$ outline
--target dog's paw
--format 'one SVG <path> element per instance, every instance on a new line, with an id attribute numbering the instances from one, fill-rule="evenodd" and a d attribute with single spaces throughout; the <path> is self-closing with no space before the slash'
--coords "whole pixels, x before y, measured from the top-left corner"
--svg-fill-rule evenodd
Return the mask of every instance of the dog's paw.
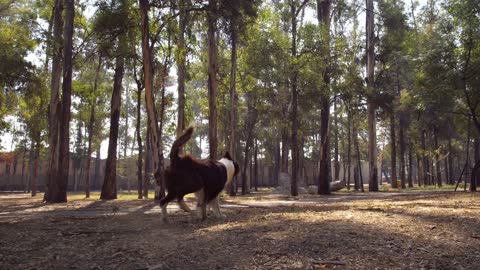
<path id="1" fill-rule="evenodd" d="M 168 224 L 169 222 L 168 218 L 166 216 L 162 216 L 161 219 L 162 223 L 164 224 Z"/>

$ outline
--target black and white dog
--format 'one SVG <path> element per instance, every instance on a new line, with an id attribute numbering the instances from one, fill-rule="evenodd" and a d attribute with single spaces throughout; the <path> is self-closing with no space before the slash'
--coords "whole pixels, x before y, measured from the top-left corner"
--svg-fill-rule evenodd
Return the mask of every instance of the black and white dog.
<path id="1" fill-rule="evenodd" d="M 190 155 L 179 155 L 179 149 L 191 138 L 193 131 L 193 127 L 189 127 L 173 144 L 170 154 L 170 165 L 165 171 L 165 183 L 168 193 L 166 197 L 160 200 L 160 204 L 162 211 L 162 220 L 167 222 L 167 204 L 176 199 L 181 209 L 185 211 L 190 212 L 189 208 L 184 201 L 184 195 L 194 192 L 197 199 L 197 213 L 203 221 L 206 217 L 207 205 L 212 208 L 214 215 L 218 217 L 224 217 L 220 210 L 219 203 L 219 195 L 226 185 L 230 183 L 235 175 L 239 172 L 239 167 L 237 163 L 233 161 L 228 151 L 223 158 L 217 161 L 213 160 L 201 161 Z"/>

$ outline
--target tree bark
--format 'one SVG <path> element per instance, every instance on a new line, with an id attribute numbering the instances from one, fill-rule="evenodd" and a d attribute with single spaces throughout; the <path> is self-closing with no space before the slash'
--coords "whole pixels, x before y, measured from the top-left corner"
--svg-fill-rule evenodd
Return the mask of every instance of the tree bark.
<path id="1" fill-rule="evenodd" d="M 435 149 L 435 161 L 436 175 L 436 179 L 438 187 L 441 187 L 442 185 L 441 168 L 441 164 L 439 160 L 439 156 L 438 149 L 439 151 L 438 138 L 438 131 L 436 127 L 434 127 L 433 130 L 434 141 Z"/>
<path id="2" fill-rule="evenodd" d="M 217 66 L 217 47 L 215 35 L 216 30 L 217 18 L 217 12 L 218 6 L 217 0 L 208 0 L 207 23 L 208 27 L 207 32 L 208 54 L 208 83 L 207 81 L 209 104 L 209 159 L 215 159 L 217 154 L 217 110 L 216 106 L 217 86 L 218 82 L 216 76 L 218 67 Z"/>
<path id="3" fill-rule="evenodd" d="M 144 173 L 144 185 L 143 196 L 144 198 L 148 198 L 149 178 L 150 178 L 151 170 L 151 153 L 152 149 L 151 142 L 151 135 L 150 128 L 147 127 L 147 132 L 145 146 L 146 150 L 145 151 L 145 161 L 144 168 L 145 166 Z"/>
<path id="4" fill-rule="evenodd" d="M 428 157 L 426 154 L 426 131 L 427 130 L 423 129 L 421 134 L 421 138 L 422 142 L 421 143 L 423 159 L 422 161 L 423 171 L 423 183 L 426 187 L 426 185 L 430 185 L 429 176 L 430 175 L 429 168 L 430 167 L 429 164 Z"/>
<path id="5" fill-rule="evenodd" d="M 412 153 L 413 149 L 411 142 L 409 142 L 408 149 L 408 187 L 411 188 L 413 187 L 413 160 Z"/>
<path id="6" fill-rule="evenodd" d="M 323 49 L 325 65 L 326 67 L 323 73 L 323 81 L 325 85 L 323 93 L 321 95 L 322 99 L 320 104 L 321 110 L 321 120 L 320 134 L 321 138 L 320 159 L 320 170 L 318 182 L 318 194 L 330 194 L 330 177 L 331 173 L 330 158 L 330 130 L 329 126 L 330 102 L 330 45 L 330 18 L 331 0 L 325 0 L 323 1 L 317 0 L 317 7 L 318 21 L 321 26 L 324 37 L 324 47 Z"/>
<path id="7" fill-rule="evenodd" d="M 230 141 L 229 150 L 231 155 L 234 159 L 237 157 L 236 152 L 237 143 L 236 134 L 236 126 L 237 126 L 236 122 L 237 108 L 236 79 L 237 57 L 237 36 L 236 32 L 232 29 L 231 38 L 231 63 L 230 86 L 230 138 L 229 143 Z M 235 183 L 234 179 L 230 187 L 230 193 L 229 191 L 230 196 L 236 196 Z"/>
<path id="8" fill-rule="evenodd" d="M 62 14 L 63 10 L 63 0 L 55 0 L 53 12 L 54 16 L 53 27 L 53 33 L 52 66 L 52 72 L 50 88 L 51 88 L 48 116 L 48 126 L 49 124 L 48 141 L 49 145 L 47 174 L 46 185 L 46 189 L 43 200 L 46 202 L 56 202 L 60 196 L 60 183 L 57 182 L 58 158 L 59 120 L 61 108 L 59 100 L 59 96 L 60 82 L 62 70 L 62 59 L 61 61 L 63 47 L 62 44 L 63 40 L 62 36 L 63 22 Z"/>
<path id="9" fill-rule="evenodd" d="M 297 184 L 298 180 L 299 158 L 298 139 L 298 133 L 299 123 L 297 113 L 298 115 L 298 99 L 297 78 L 298 74 L 297 67 L 295 66 L 290 79 L 291 90 L 292 94 L 291 113 L 291 134 L 292 156 L 292 164 L 291 185 L 290 192 L 292 196 L 298 196 L 298 188 Z M 297 46 L 296 42 L 297 36 L 297 16 L 296 3 L 292 1 L 290 4 L 291 14 L 291 25 L 292 41 L 291 54 L 292 58 L 297 58 Z"/>
<path id="10" fill-rule="evenodd" d="M 339 161 L 339 145 L 338 126 L 338 122 L 337 103 L 336 98 L 334 98 L 334 181 L 339 181 L 340 166 Z"/>
<path id="11" fill-rule="evenodd" d="M 400 165 L 400 170 L 401 188 L 404 189 L 406 188 L 406 181 L 407 183 L 405 168 L 406 167 L 405 162 L 405 138 L 404 134 L 405 128 L 405 121 L 404 116 L 402 111 L 399 116 L 399 135 Z"/>
<path id="12" fill-rule="evenodd" d="M 124 62 L 125 58 L 123 50 L 124 42 L 126 42 L 122 34 L 118 41 L 119 45 L 116 57 L 116 64 L 115 68 L 114 81 L 111 103 L 110 130 L 109 139 L 108 154 L 106 163 L 104 179 L 100 199 L 107 200 L 117 199 L 117 186 L 116 179 L 117 157 L 117 146 L 119 131 L 119 124 L 121 104 L 121 91 L 124 72 Z"/>
<path id="13" fill-rule="evenodd" d="M 65 14 L 64 49 L 63 73 L 62 100 L 62 113 L 60 117 L 59 138 L 59 148 L 58 165 L 57 182 L 59 190 L 58 190 L 57 194 L 53 195 L 48 202 L 67 202 L 67 190 L 70 156 L 69 147 L 70 115 L 71 98 L 72 84 L 72 61 L 73 37 L 74 5 L 74 0 L 65 0 Z"/>
<path id="14" fill-rule="evenodd" d="M 254 157 L 254 178 L 253 176 L 254 182 L 254 187 L 255 191 L 258 191 L 258 156 L 258 140 L 255 140 Z"/>
<path id="15" fill-rule="evenodd" d="M 397 156 L 396 149 L 396 142 L 395 121 L 395 116 L 393 111 L 392 110 L 390 117 L 390 130 L 391 158 L 391 187 L 394 188 L 398 188 L 397 181 L 396 157 Z"/>
<path id="16" fill-rule="evenodd" d="M 90 116 L 88 127 L 88 143 L 86 161 L 86 171 L 85 186 L 85 190 L 86 198 L 90 198 L 90 171 L 91 163 L 92 145 L 94 129 L 95 117 L 95 111 L 97 100 L 96 95 L 91 105 Z M 100 69 L 102 65 L 102 60 L 100 55 L 94 81 L 94 87 L 93 92 L 96 93 L 98 88 L 98 81 L 99 77 Z"/>
<path id="17" fill-rule="evenodd" d="M 138 150 L 137 165 L 137 171 L 138 193 L 138 199 L 143 199 L 143 179 L 142 175 L 143 159 L 143 148 L 142 144 L 141 125 L 141 96 L 143 87 L 141 81 L 137 78 L 136 74 L 136 70 L 134 68 L 134 78 L 136 82 L 137 86 L 137 101 L 136 110 L 137 114 L 136 125 L 136 133 Z"/>
<path id="18" fill-rule="evenodd" d="M 184 0 L 179 0 L 179 22 L 178 45 L 177 68 L 178 69 L 177 78 L 178 105 L 176 133 L 178 138 L 180 136 L 185 128 L 185 104 L 186 100 L 185 95 L 185 90 L 186 72 L 187 74 L 186 65 L 186 61 L 187 51 L 185 39 L 185 35 L 187 22 L 186 1 Z"/>
<path id="19" fill-rule="evenodd" d="M 352 145 L 351 138 L 351 118 L 352 116 L 350 112 L 348 112 L 347 127 L 347 168 L 346 172 L 347 176 L 347 189 L 350 190 L 351 178 L 351 157 L 352 159 L 351 150 L 351 143 Z"/>
<path id="20" fill-rule="evenodd" d="M 142 54 L 144 77 L 145 97 L 145 101 L 147 112 L 147 118 L 148 126 L 150 129 L 152 152 L 153 152 L 154 174 L 156 182 L 156 187 L 155 198 L 161 198 L 160 190 L 163 185 L 163 172 L 162 174 L 163 167 L 161 155 L 162 153 L 157 116 L 154 103 L 153 86 L 153 71 L 152 48 L 150 44 L 149 19 L 148 13 L 150 5 L 148 0 L 139 0 L 141 20 L 142 46 Z"/>
<path id="21" fill-rule="evenodd" d="M 374 48 L 375 44 L 374 27 L 374 9 L 373 0 L 367 0 L 366 9 L 366 37 L 367 59 L 367 91 L 369 95 L 367 99 L 368 136 L 368 147 L 369 169 L 369 191 L 378 192 L 378 177 L 376 157 L 376 118 L 375 116 L 376 106 L 374 98 L 375 93 L 374 78 L 375 55 Z"/>

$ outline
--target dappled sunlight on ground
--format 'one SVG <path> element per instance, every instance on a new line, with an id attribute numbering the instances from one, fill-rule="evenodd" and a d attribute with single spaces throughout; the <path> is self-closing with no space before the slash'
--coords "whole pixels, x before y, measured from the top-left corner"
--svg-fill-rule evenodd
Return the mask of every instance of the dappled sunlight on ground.
<path id="1" fill-rule="evenodd" d="M 85 269 L 99 268 L 106 269 L 370 269 L 378 268 L 385 269 L 480 269 L 480 198 L 477 194 L 436 191 L 391 192 L 371 193 L 340 192 L 330 196 L 306 195 L 295 198 L 283 195 L 270 194 L 269 189 L 245 196 L 223 197 L 222 210 L 228 217 L 223 220 L 209 215 L 206 221 L 200 222 L 190 214 L 179 210 L 174 202 L 169 206 L 170 220 L 167 225 L 161 222 L 158 204 L 152 200 L 124 200 L 108 201 L 77 199 L 73 195 L 71 201 L 65 204 L 51 205 L 41 203 L 41 196 L 33 199 L 25 195 L 0 194 L 0 269 L 22 268 L 52 269 L 56 268 Z M 190 196 L 186 202 L 193 208 L 195 202 Z"/>

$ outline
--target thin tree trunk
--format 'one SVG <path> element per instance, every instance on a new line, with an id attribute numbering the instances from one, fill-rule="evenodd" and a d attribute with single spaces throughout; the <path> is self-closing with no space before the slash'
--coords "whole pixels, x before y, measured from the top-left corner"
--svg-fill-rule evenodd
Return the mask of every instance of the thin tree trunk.
<path id="1" fill-rule="evenodd" d="M 62 113 L 60 117 L 59 138 L 59 147 L 58 166 L 57 181 L 59 189 L 57 194 L 52 196 L 48 202 L 67 202 L 67 190 L 70 156 L 69 147 L 70 115 L 71 98 L 72 84 L 72 61 L 73 39 L 73 29 L 74 13 L 75 9 L 74 0 L 65 0 L 65 20 L 64 43 L 64 59 L 63 63 L 64 65 L 63 70 L 64 72 L 62 92 Z"/>
<path id="2" fill-rule="evenodd" d="M 423 181 L 422 181 L 424 185 L 428 185 L 430 184 L 428 179 L 430 174 L 429 171 L 429 164 L 428 157 L 426 154 L 426 131 L 427 130 L 423 129 L 421 134 L 421 138 L 422 142 L 421 143 L 423 159 L 422 165 L 423 167 Z"/>
<path id="3" fill-rule="evenodd" d="M 399 135 L 400 165 L 400 170 L 401 188 L 404 189 L 406 188 L 406 181 L 407 183 L 405 168 L 406 167 L 405 162 L 405 139 L 404 135 L 405 127 L 405 121 L 404 116 L 402 111 L 399 116 Z"/>
<path id="4" fill-rule="evenodd" d="M 291 110 L 291 134 L 292 156 L 292 168 L 291 183 L 290 192 L 292 196 L 298 196 L 298 178 L 299 160 L 298 137 L 298 132 L 299 126 L 297 117 L 298 111 L 298 99 L 297 80 L 298 72 L 296 68 L 291 72 L 292 74 L 290 81 L 292 95 Z M 292 41 L 291 54 L 292 58 L 296 59 L 297 57 L 297 16 L 296 4 L 293 2 L 290 3 L 291 13 L 291 25 Z"/>
<path id="5" fill-rule="evenodd" d="M 411 142 L 409 142 L 408 153 L 408 187 L 411 188 L 413 187 L 413 163 L 412 146 Z"/>
<path id="6" fill-rule="evenodd" d="M 26 158 L 26 149 L 23 150 L 22 159 L 22 167 L 21 180 L 21 184 L 24 190 L 24 193 L 26 190 L 25 181 L 24 177 L 25 177 Z"/>
<path id="7" fill-rule="evenodd" d="M 339 157 L 339 145 L 338 140 L 339 142 L 338 129 L 338 122 L 337 103 L 336 98 L 334 98 L 334 181 L 336 181 L 340 180 L 339 177 L 340 170 Z"/>
<path id="8" fill-rule="evenodd" d="M 434 137 L 435 153 L 435 159 L 436 177 L 438 187 L 442 187 L 441 165 L 439 158 L 438 149 L 439 151 L 438 138 L 438 131 L 436 127 L 434 127 L 433 132 Z"/>
<path id="9" fill-rule="evenodd" d="M 371 94 L 367 99 L 368 136 L 368 147 L 369 169 L 369 190 L 374 192 L 378 191 L 378 181 L 376 155 L 376 119 L 375 115 L 376 107 L 374 96 L 375 87 L 374 84 L 374 75 L 375 55 L 374 48 L 375 44 L 374 27 L 374 9 L 373 0 L 367 0 L 366 9 L 366 42 L 367 54 L 367 92 Z"/>
<path id="10" fill-rule="evenodd" d="M 275 143 L 275 157 L 274 155 L 275 162 L 273 170 L 272 180 L 272 186 L 277 186 L 281 168 L 281 151 L 280 140 L 278 137 Z"/>
<path id="11" fill-rule="evenodd" d="M 320 170 L 318 182 L 318 194 L 330 194 L 330 177 L 331 173 L 330 158 L 330 130 L 329 126 L 330 102 L 330 49 L 329 45 L 330 39 L 330 20 L 331 0 L 325 0 L 323 1 L 317 0 L 317 5 L 318 23 L 322 26 L 322 30 L 325 36 L 325 44 L 323 50 L 326 69 L 323 74 L 323 82 L 325 83 L 324 92 L 321 96 L 321 120 L 320 134 L 321 138 L 320 159 Z"/>
<path id="12" fill-rule="evenodd" d="M 111 103 L 110 132 L 109 139 L 108 154 L 106 163 L 104 179 L 100 199 L 107 200 L 117 199 L 117 186 L 116 179 L 117 157 L 117 147 L 119 128 L 119 124 L 121 104 L 121 91 L 124 72 L 124 63 L 123 44 L 125 41 L 123 36 L 119 38 L 119 48 L 117 52 L 115 69 L 113 90 L 112 94 Z"/>
<path id="13" fill-rule="evenodd" d="M 208 80 L 207 84 L 208 88 L 209 108 L 209 159 L 215 159 L 217 154 L 217 110 L 216 106 L 217 86 L 217 54 L 217 47 L 215 35 L 216 30 L 217 18 L 217 0 L 208 0 L 207 23 L 208 27 L 207 32 L 208 54 Z"/>
<path id="14" fill-rule="evenodd" d="M 255 191 L 258 191 L 258 156 L 258 140 L 255 140 L 254 161 L 254 185 Z"/>
<path id="15" fill-rule="evenodd" d="M 289 152 L 289 145 L 288 134 L 288 130 L 285 126 L 282 130 L 282 138 L 281 157 L 281 168 L 280 166 L 281 172 L 288 173 L 288 166 L 289 168 L 288 162 L 289 156 L 288 158 Z"/>
<path id="16" fill-rule="evenodd" d="M 59 199 L 60 185 L 57 181 L 58 159 L 59 120 L 61 108 L 59 100 L 60 78 L 61 80 L 62 68 L 61 61 L 63 46 L 62 47 L 63 40 L 62 36 L 63 22 L 62 16 L 63 8 L 63 0 L 55 0 L 53 12 L 54 16 L 53 25 L 52 72 L 50 88 L 51 87 L 48 120 L 49 130 L 48 137 L 49 149 L 47 174 L 46 183 L 46 189 L 43 200 L 47 202 L 55 202 Z"/>
<path id="17" fill-rule="evenodd" d="M 97 101 L 96 95 L 91 105 L 90 116 L 88 127 L 88 144 L 86 160 L 86 169 L 85 188 L 86 198 L 90 198 L 90 170 L 91 164 L 92 144 L 94 131 L 95 115 L 95 109 Z M 94 87 L 93 92 L 96 93 L 98 88 L 98 83 L 99 75 L 102 64 L 102 60 L 101 55 L 98 60 L 98 65 L 96 71 L 94 82 Z"/>
<path id="18" fill-rule="evenodd" d="M 138 150 L 137 165 L 137 170 L 138 192 L 138 199 L 143 199 L 143 182 L 142 171 L 143 163 L 142 165 L 143 159 L 143 151 L 141 131 L 141 96 L 143 87 L 139 79 L 137 79 L 135 68 L 134 70 L 134 78 L 136 82 L 137 86 L 137 105 L 136 110 L 137 114 L 136 125 L 136 133 Z"/>
<path id="19" fill-rule="evenodd" d="M 237 39 L 236 31 L 232 31 L 231 36 L 231 64 L 230 87 L 230 141 L 229 150 L 232 157 L 236 159 L 236 149 L 237 145 L 236 132 L 237 99 L 236 94 L 236 79 L 237 57 L 237 51 L 236 47 Z M 235 184 L 235 180 L 231 184 L 230 189 L 229 193 L 231 197 L 236 195 Z"/>
<path id="20" fill-rule="evenodd" d="M 156 188 L 155 197 L 159 199 L 163 196 L 160 193 L 164 181 L 162 172 L 163 167 L 161 155 L 162 153 L 157 116 L 154 103 L 153 86 L 153 71 L 152 48 L 150 44 L 149 21 L 148 13 L 150 5 L 148 0 L 139 0 L 141 19 L 142 47 L 142 54 L 144 77 L 145 97 L 145 101 L 147 112 L 147 118 L 148 126 L 150 129 L 152 152 L 154 167 L 154 175 L 156 182 Z"/>
<path id="21" fill-rule="evenodd" d="M 397 154 L 396 151 L 396 142 L 395 121 L 395 117 L 394 112 L 391 112 L 390 119 L 390 131 L 391 159 L 391 187 L 394 188 L 398 188 L 397 181 L 396 159 Z"/>
<path id="22" fill-rule="evenodd" d="M 179 21 L 178 44 L 178 48 L 179 54 L 177 57 L 177 67 L 178 71 L 177 76 L 177 81 L 178 103 L 177 122 L 176 133 L 178 138 L 180 136 L 185 128 L 185 104 L 186 100 L 185 95 L 185 90 L 186 72 L 187 74 L 186 65 L 187 50 L 186 46 L 185 37 L 187 21 L 186 2 L 185 0 L 179 0 Z"/>
<path id="23" fill-rule="evenodd" d="M 150 128 L 147 127 L 147 132 L 145 146 L 146 150 L 145 151 L 145 161 L 144 168 L 145 166 L 144 173 L 144 183 L 143 188 L 144 186 L 143 192 L 143 196 L 144 198 L 148 198 L 149 179 L 151 172 L 151 135 Z"/>
<path id="24" fill-rule="evenodd" d="M 347 172 L 346 170 L 347 178 L 347 189 L 350 190 L 351 178 L 351 158 L 352 160 L 351 151 L 351 143 L 352 145 L 351 138 L 351 120 L 352 115 L 349 111 L 347 118 L 348 116 L 347 122 L 348 126 L 347 127 Z"/>
<path id="25" fill-rule="evenodd" d="M 416 159 L 417 157 L 417 182 L 419 187 L 422 186 L 422 182 L 424 181 L 423 172 L 424 174 L 423 164 L 421 163 L 423 163 L 419 153 L 417 151 Z"/>

